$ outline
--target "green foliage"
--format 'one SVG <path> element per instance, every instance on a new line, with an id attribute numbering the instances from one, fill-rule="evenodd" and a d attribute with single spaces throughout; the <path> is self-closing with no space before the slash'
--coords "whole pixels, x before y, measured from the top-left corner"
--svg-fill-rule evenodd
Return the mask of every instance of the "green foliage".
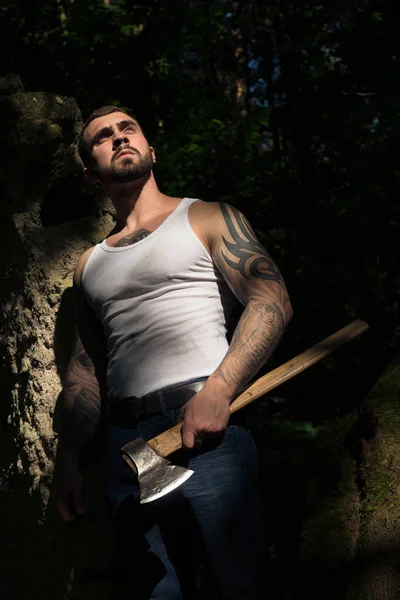
<path id="1" fill-rule="evenodd" d="M 400 107 L 398 97 L 398 56 L 394 50 L 396 38 L 389 4 L 376 0 L 328 3 L 312 2 L 280 3 L 171 0 L 135 3 L 130 0 L 91 1 L 61 0 L 54 2 L 33 0 L 24 7 L 15 0 L 7 0 L 0 9 L 3 22 L 8 22 L 0 37 L 4 57 L 3 72 L 19 72 L 27 91 L 42 90 L 76 97 L 84 116 L 100 105 L 114 103 L 136 114 L 158 154 L 156 176 L 163 190 L 176 196 L 187 195 L 230 202 L 243 209 L 282 268 L 292 295 L 296 315 L 291 328 L 290 344 L 280 350 L 284 358 L 357 316 L 367 319 L 373 332 L 352 359 L 370 383 L 398 342 L 398 264 L 399 210 L 398 141 L 400 130 Z"/>

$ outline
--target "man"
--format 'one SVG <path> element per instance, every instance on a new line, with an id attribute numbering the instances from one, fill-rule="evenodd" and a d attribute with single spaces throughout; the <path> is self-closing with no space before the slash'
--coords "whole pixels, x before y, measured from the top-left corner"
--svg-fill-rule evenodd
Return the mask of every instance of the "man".
<path id="1" fill-rule="evenodd" d="M 83 484 L 79 466 L 80 455 L 97 430 L 101 411 L 101 398 L 107 388 L 103 472 L 106 495 L 111 505 L 121 547 L 135 579 L 136 597 L 170 600 L 195 598 L 192 551 L 202 546 L 212 571 L 220 598 L 232 600 L 264 597 L 265 554 L 255 448 L 248 431 L 229 423 L 229 404 L 271 356 L 293 313 L 280 271 L 258 241 L 246 218 L 230 205 L 169 197 L 159 191 L 152 171 L 156 158 L 137 121 L 116 107 L 103 107 L 91 114 L 80 136 L 79 149 L 87 178 L 101 186 L 116 208 L 117 225 L 105 241 L 86 251 L 78 261 L 74 275 L 78 309 L 78 335 L 65 380 L 65 437 L 58 508 L 61 516 L 68 523 L 84 511 Z M 171 494 L 139 508 L 137 482 L 120 455 L 120 447 L 136 437 L 151 438 L 175 424 L 181 418 L 184 449 L 173 459 L 194 469 L 194 475 Z M 245 307 L 229 346 L 225 327 L 237 298 Z M 107 372 L 106 385 L 101 373 Z"/>

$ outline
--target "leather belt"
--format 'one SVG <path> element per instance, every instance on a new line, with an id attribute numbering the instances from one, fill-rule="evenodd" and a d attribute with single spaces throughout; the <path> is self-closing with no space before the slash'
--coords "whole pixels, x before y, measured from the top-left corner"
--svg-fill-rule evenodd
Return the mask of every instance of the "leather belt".
<path id="1" fill-rule="evenodd" d="M 112 401 L 107 405 L 106 416 L 107 420 L 110 424 L 114 422 L 122 423 L 125 420 L 137 419 L 150 414 L 160 413 L 159 395 L 161 391 L 163 401 L 167 409 L 178 408 L 182 406 L 204 387 L 205 380 L 201 380 L 175 387 L 152 392 L 142 397 L 136 397 L 134 396 Z"/>

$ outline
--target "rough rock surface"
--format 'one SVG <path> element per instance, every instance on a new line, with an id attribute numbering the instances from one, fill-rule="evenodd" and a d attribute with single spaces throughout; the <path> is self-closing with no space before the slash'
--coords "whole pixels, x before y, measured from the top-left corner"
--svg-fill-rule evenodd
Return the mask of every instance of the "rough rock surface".
<path id="1" fill-rule="evenodd" d="M 2 213 L 0 238 L 2 267 L 0 297 L 2 306 L 0 343 L 2 350 L 1 378 L 0 496 L 2 563 L 2 592 L 9 597 L 64 598 L 74 597 L 99 598 L 95 575 L 90 577 L 91 586 L 81 583 L 95 563 L 100 537 L 104 540 L 104 525 L 97 527 L 103 508 L 95 500 L 91 518 L 67 530 L 54 513 L 52 476 L 56 459 L 59 423 L 61 381 L 71 344 L 73 324 L 72 275 L 77 258 L 84 250 L 100 240 L 112 227 L 112 215 L 109 203 L 90 190 L 83 178 L 75 147 L 75 141 L 82 125 L 80 112 L 74 99 L 41 93 L 18 93 L 0 97 L 0 109 L 7 125 L 0 133 L 2 147 L 8 151 L 0 166 Z M 103 541 L 102 561 L 108 555 Z"/>
<path id="2" fill-rule="evenodd" d="M 366 447 L 365 458 L 360 470 L 361 486 L 361 522 L 360 533 L 352 570 L 353 577 L 347 600 L 397 600 L 400 596 L 400 355 L 389 366 L 383 374 L 369 396 L 368 403 L 372 406 L 379 425 L 378 435 L 372 452 Z"/>

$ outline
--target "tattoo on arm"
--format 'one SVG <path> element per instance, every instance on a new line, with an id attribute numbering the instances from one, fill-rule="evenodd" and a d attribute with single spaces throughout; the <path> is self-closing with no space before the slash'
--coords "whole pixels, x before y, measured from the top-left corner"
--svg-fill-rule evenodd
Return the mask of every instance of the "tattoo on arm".
<path id="1" fill-rule="evenodd" d="M 245 309 L 235 330 L 228 352 L 214 374 L 220 377 L 230 385 L 237 384 L 239 389 L 248 382 L 269 359 L 284 333 L 285 327 L 281 312 L 267 304 L 253 304 L 249 303 Z"/>
<path id="2" fill-rule="evenodd" d="M 69 364 L 64 384 L 65 427 L 64 434 L 64 444 L 70 448 L 80 449 L 93 437 L 99 422 L 101 407 L 101 401 L 99 385 L 94 364 L 86 352 L 78 335 L 77 337 L 74 352 Z"/>
<path id="3" fill-rule="evenodd" d="M 253 279 L 260 279 L 264 281 L 273 281 L 284 287 L 283 279 L 277 267 L 270 256 L 259 242 L 246 218 L 236 209 L 221 203 L 220 207 L 226 225 L 233 242 L 229 242 L 226 237 L 222 237 L 226 250 L 221 252 L 223 258 L 226 264 L 235 270 L 239 272 L 241 276 L 248 280 Z M 235 258 L 233 259 L 229 258 L 226 249 Z"/>
<path id="4" fill-rule="evenodd" d="M 225 204 L 220 204 L 226 232 L 222 237 L 213 255 L 216 265 L 235 295 L 246 307 L 235 330 L 228 353 L 214 374 L 221 377 L 229 384 L 245 385 L 269 359 L 283 334 L 287 323 L 291 317 L 292 311 L 285 284 L 278 268 L 271 257 L 259 242 L 246 218 L 237 209 Z"/>

